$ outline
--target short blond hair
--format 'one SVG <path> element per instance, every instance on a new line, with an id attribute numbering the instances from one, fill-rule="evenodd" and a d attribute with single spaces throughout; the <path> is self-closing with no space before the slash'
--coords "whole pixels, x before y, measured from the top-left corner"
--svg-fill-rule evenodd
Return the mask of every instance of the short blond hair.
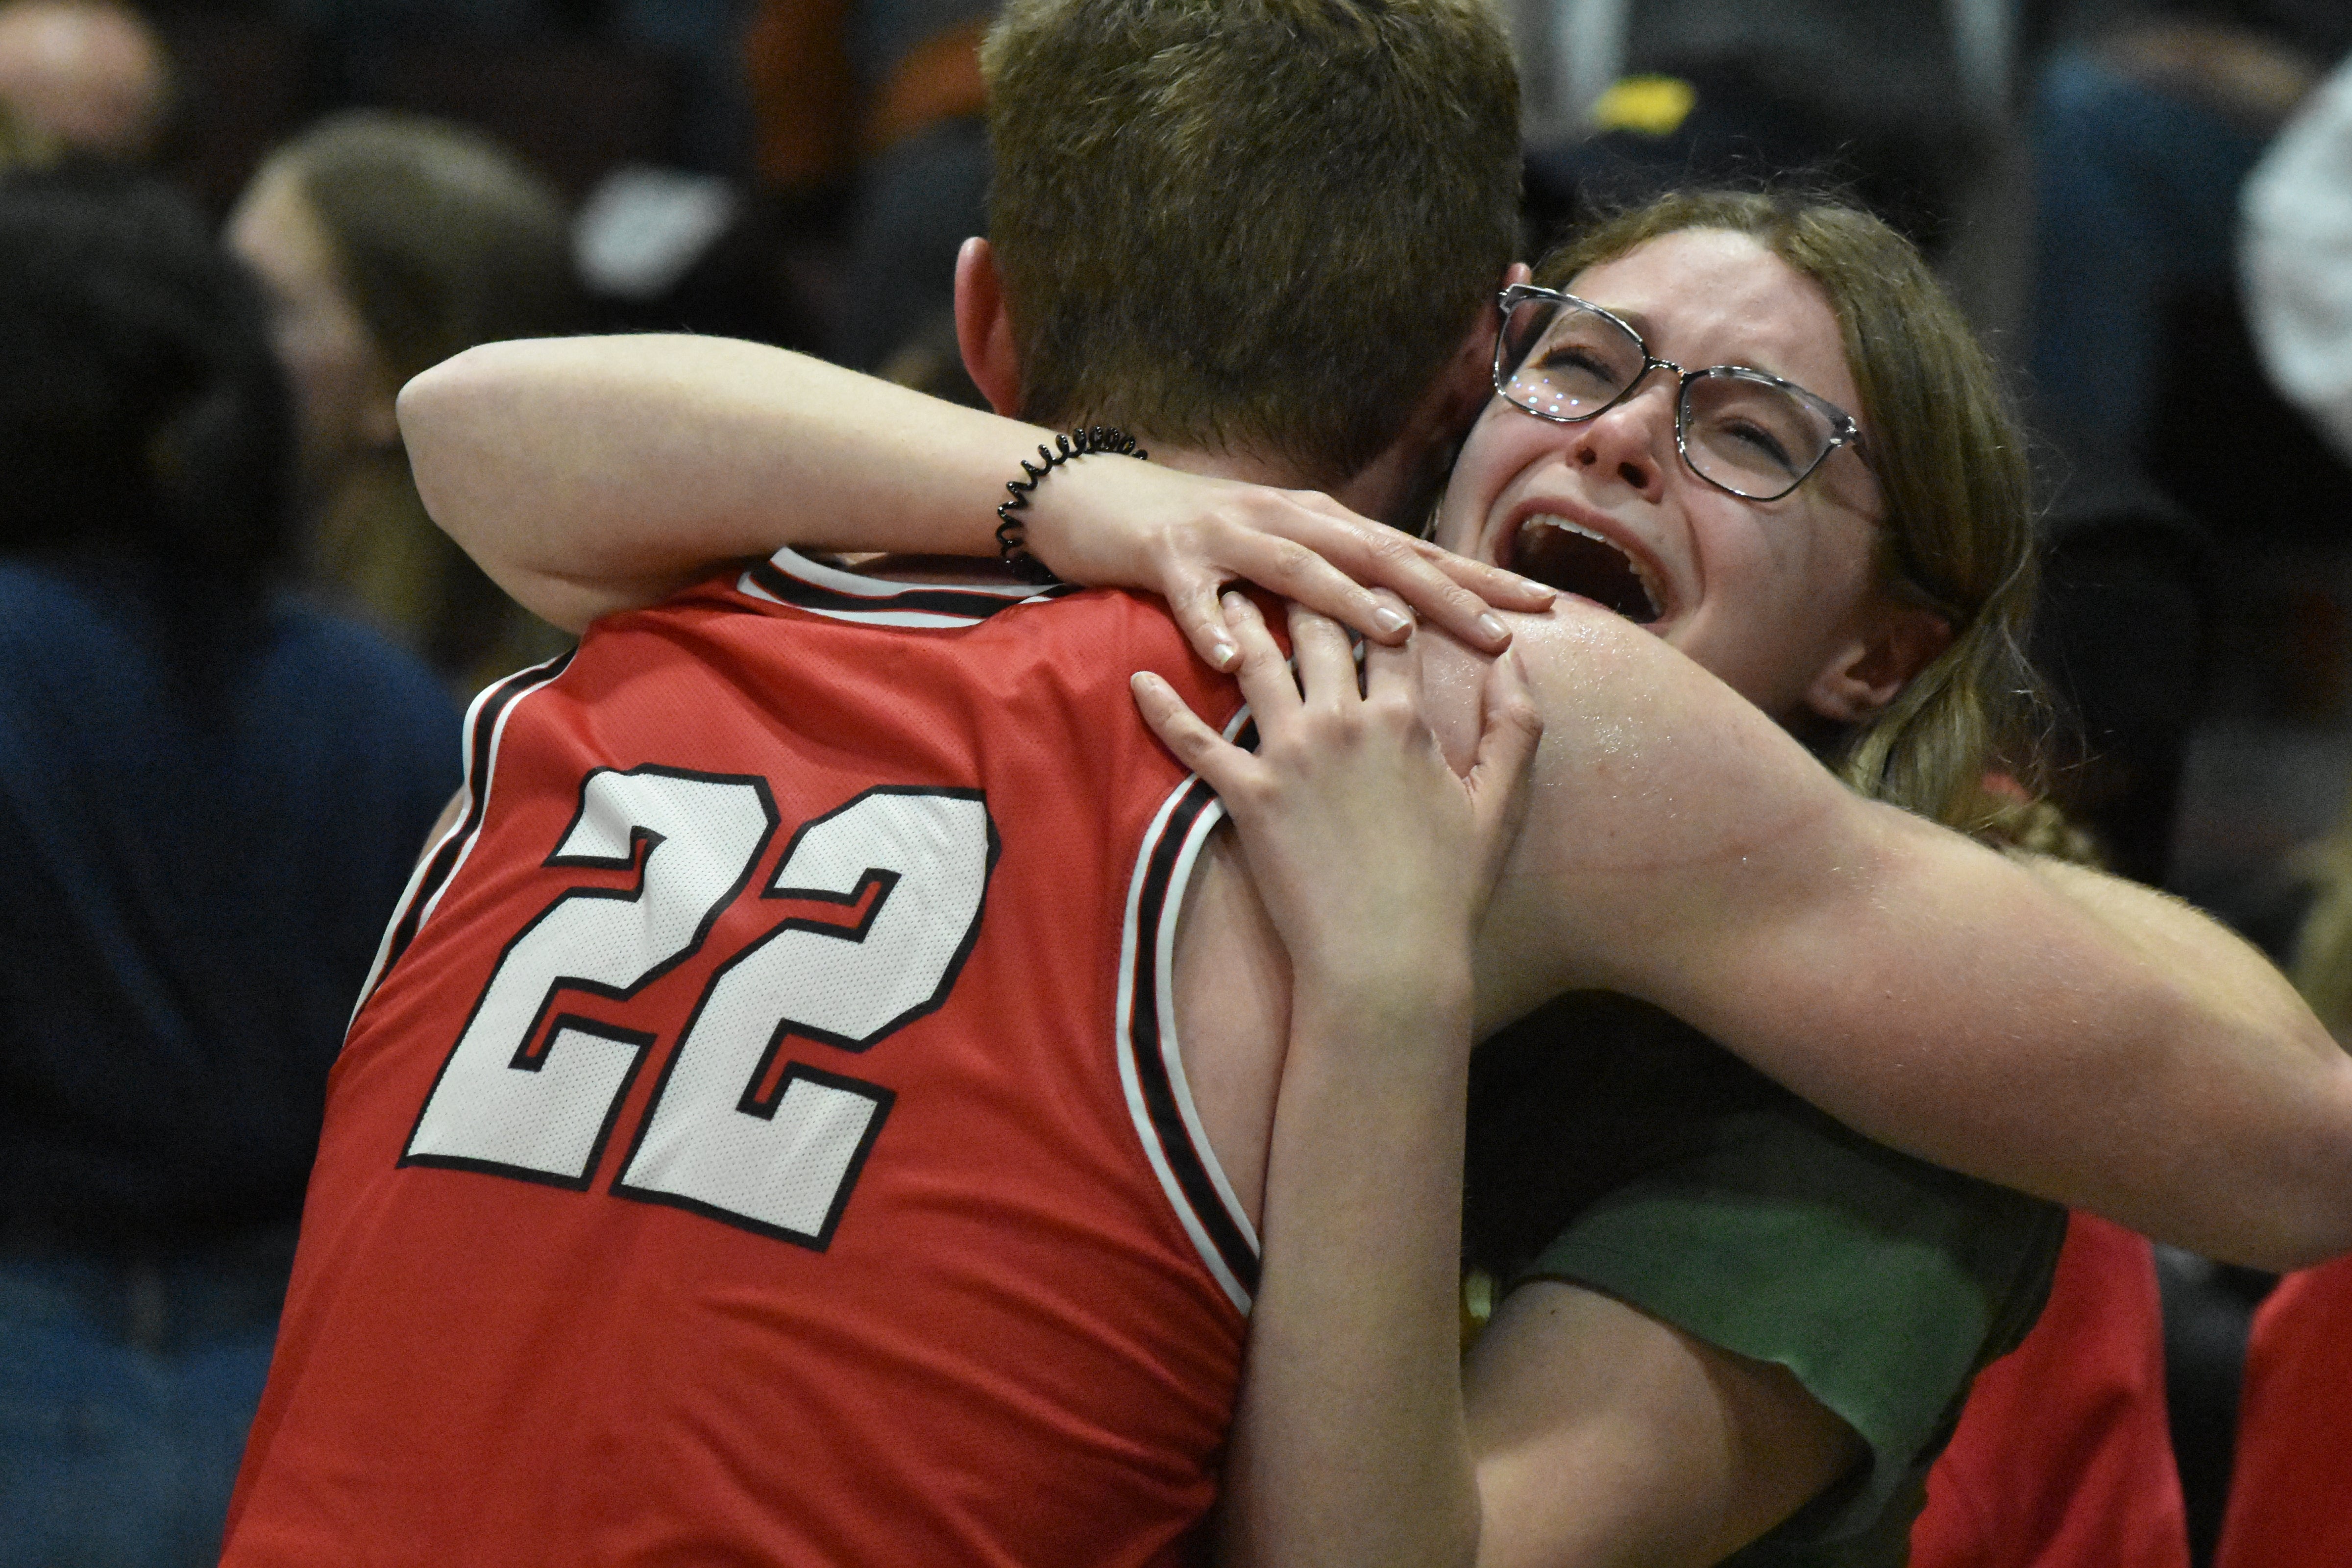
<path id="1" fill-rule="evenodd" d="M 994 163 L 990 226 L 1023 368 L 1024 414 L 1044 424 L 1108 421 L 1181 444 L 1282 458 L 1312 481 L 1330 486 L 1353 476 L 1391 442 L 1489 296 L 1516 247 L 1518 144 L 1517 81 L 1507 39 L 1486 0 L 1012 0 L 982 48 Z"/>

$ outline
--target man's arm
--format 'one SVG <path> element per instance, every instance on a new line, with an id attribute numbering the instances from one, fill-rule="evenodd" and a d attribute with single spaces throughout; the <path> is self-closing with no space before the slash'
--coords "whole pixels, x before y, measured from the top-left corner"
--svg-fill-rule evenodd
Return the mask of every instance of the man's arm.
<path id="1" fill-rule="evenodd" d="M 963 407 L 782 349 L 714 337 L 649 335 L 511 341 L 471 348 L 409 382 L 398 398 L 401 428 L 420 493 L 434 519 L 519 603 L 574 632 L 599 616 L 655 603 L 727 562 L 789 546 L 995 558 L 996 505 L 1055 432 Z M 1486 608 L 1540 609 L 1553 591 L 1364 520 L 1327 499 L 1100 457 L 1058 468 L 1024 511 L 1032 551 L 1067 580 L 1161 593 L 1203 658 L 1230 640 L 1215 605 L 1219 585 L 1239 578 L 1328 612 L 1379 642 L 1399 641 L 1408 623 L 1381 614 L 1369 584 L 1390 588 L 1431 621 L 1492 652 L 1508 640 Z"/>
<path id="2" fill-rule="evenodd" d="M 1859 1131 L 1924 1159 L 2109 1217 L 2207 1255 L 2273 1268 L 2294 1267 L 2352 1247 L 2352 1061 L 2265 959 L 2215 923 L 2162 893 L 2081 869 L 2000 854 L 1906 813 L 1856 798 L 1754 708 L 1657 639 L 1589 605 L 1573 604 L 1520 625 L 1515 645 L 1547 721 L 1528 826 L 1518 841 L 1480 939 L 1479 1026 L 1483 1034 L 1568 989 L 1602 988 L 1641 996 L 1685 1020 Z M 1463 689 L 1484 662 L 1460 652 L 1452 674 L 1433 641 L 1428 679 L 1453 699 L 1433 703 L 1433 720 L 1476 711 Z"/>

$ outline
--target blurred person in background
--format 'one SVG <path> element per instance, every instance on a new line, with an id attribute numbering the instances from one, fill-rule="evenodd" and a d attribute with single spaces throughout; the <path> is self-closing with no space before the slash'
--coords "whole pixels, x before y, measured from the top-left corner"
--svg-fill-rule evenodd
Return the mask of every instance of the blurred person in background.
<path id="1" fill-rule="evenodd" d="M 2150 881 L 2165 880 L 2187 742 L 2216 655 L 2237 645 L 2280 643 L 2264 696 L 2308 717 L 2340 699 L 2340 655 L 2326 653 L 2337 614 L 2307 583 L 2277 583 L 2281 543 L 2326 538 L 2352 481 L 2265 387 L 2246 342 L 2232 266 L 2239 190 L 2263 147 L 2329 62 L 2352 44 L 2352 11 L 2326 0 L 2109 0 L 2069 6 L 2057 43 L 2031 78 L 2024 123 L 2032 151 L 2033 237 L 2023 359 L 2050 473 L 2046 610 L 2035 655 L 2074 701 L 2084 732 L 2067 804 L 2097 822 L 2118 869 Z M 2242 896 L 2217 900 L 2252 930 Z M 2260 466 L 2263 484 L 2244 483 L 2249 464 Z"/>
<path id="2" fill-rule="evenodd" d="M 302 548 L 307 574 L 369 619 L 405 641 L 456 687 L 465 690 L 564 647 L 569 640 L 513 605 L 429 521 L 416 497 L 394 417 L 394 398 L 402 383 L 454 353 L 488 340 L 562 333 L 576 325 L 577 299 L 565 207 L 553 189 L 498 145 L 470 130 L 420 117 L 357 110 L 328 118 L 272 153 L 249 184 L 227 222 L 227 245 L 258 274 L 270 302 L 273 335 L 293 392 L 299 439 L 299 505 L 310 529 Z"/>
<path id="3" fill-rule="evenodd" d="M 2342 1506 L 2347 1444 L 2352 1441 L 2352 1258 L 2287 1276 L 2254 1313 L 2247 1350 L 2231 1480 L 2215 1562 L 2219 1568 L 2322 1568 L 2352 1556 L 2352 1512 Z M 2307 100 L 2247 181 L 2242 212 L 2240 261 L 2250 328 L 2271 380 L 2315 426 L 2338 454 L 2352 458 L 2352 66 L 2340 66 Z M 2291 973 L 2298 988 L 2339 1041 L 2352 1040 L 2352 802 L 2331 834 L 2301 856 L 2314 898 L 2296 933 Z"/>
<path id="4" fill-rule="evenodd" d="M 211 1563 L 231 1482 L 267 1368 L 331 1065 L 351 1006 L 425 830 L 456 780 L 456 716 L 427 670 L 365 629 L 287 603 L 271 586 L 286 542 L 292 428 L 258 294 L 182 197 L 130 174 L 80 168 L 0 179 L 0 1561 L 86 1565 Z"/>
<path id="5" fill-rule="evenodd" d="M 2346 1454 L 2352 1446 L 2352 1257 L 2288 1275 L 2255 1313 L 2249 1346 L 2234 1469 L 2215 1568 L 2334 1568 L 2352 1559 L 2352 1510 L 2346 1507 Z"/>
<path id="6" fill-rule="evenodd" d="M 2251 332 L 2268 376 L 2291 403 L 2310 417 L 2338 455 L 2352 461 L 2352 65 L 2341 65 L 2306 99 L 2246 180 L 2238 219 L 2237 258 Z"/>
<path id="7" fill-rule="evenodd" d="M 2352 66 L 2342 66 L 2307 101 L 2247 182 L 2238 257 L 2246 289 L 2246 320 L 2273 384 L 2313 420 L 2337 452 L 2352 459 Z M 2297 928 L 2291 969 L 2296 987 L 2336 1039 L 2352 1039 L 2352 803 L 2329 836 L 2303 851 L 2303 874 L 2315 892 Z"/>
<path id="8" fill-rule="evenodd" d="M 16 0 L 0 6 L 0 103 L 6 103 L 21 132 L 64 149 L 130 163 L 142 162 L 153 153 L 170 105 L 173 82 L 165 47 L 147 22 L 130 7 L 98 0 Z"/>
<path id="9" fill-rule="evenodd" d="M 2352 460 L 2352 65 L 2345 65 L 2314 92 L 2246 181 L 2242 208 L 2238 258 L 2251 333 L 2273 384 L 2311 420 L 2337 453 Z M 2326 837 L 2302 851 L 2299 871 L 2312 895 L 2294 932 L 2289 968 L 2298 989 L 2339 1040 L 2352 1039 L 2352 808 Z"/>
<path id="10" fill-rule="evenodd" d="M 863 370 L 877 368 L 951 310 L 951 280 L 958 247 L 965 236 L 985 230 L 989 161 L 978 47 L 999 5 L 993 0 L 763 0 L 753 14 L 743 43 L 754 123 L 754 168 L 769 192 L 807 210 L 841 204 L 845 276 L 856 284 L 841 290 L 832 357 Z"/>
<path id="11" fill-rule="evenodd" d="M 2029 110 L 2036 159 L 2037 226 L 2029 356 L 2039 419 L 2062 447 L 2084 508 L 2158 505 L 2135 490 L 2150 483 L 2151 445 L 2161 414 L 2163 357 L 2185 298 L 2232 295 L 2240 191 L 2264 148 L 2330 65 L 2352 46 L 2352 11 L 2323 0 L 2172 0 L 2158 4 L 2075 5 L 2082 21 L 2036 73 Z"/>

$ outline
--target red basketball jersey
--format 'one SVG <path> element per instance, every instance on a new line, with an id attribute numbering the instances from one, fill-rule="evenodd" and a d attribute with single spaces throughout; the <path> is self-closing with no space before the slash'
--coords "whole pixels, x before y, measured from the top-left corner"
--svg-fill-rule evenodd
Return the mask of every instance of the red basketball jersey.
<path id="1" fill-rule="evenodd" d="M 2166 1412 L 2161 1309 L 2152 1251 L 2147 1239 L 2094 1215 L 2072 1213 L 2046 1307 L 2020 1346 L 1979 1374 L 1950 1444 L 1929 1472 L 1927 1504 L 1911 1531 L 1911 1568 L 2189 1568 L 2187 1523 Z"/>
<path id="2" fill-rule="evenodd" d="M 1199 1131 L 1161 990 L 1183 881 L 1217 808 L 1140 724 L 1127 677 L 1155 668 L 1212 717 L 1235 713 L 1236 694 L 1194 663 L 1162 610 L 1122 595 L 906 586 L 841 573 L 786 553 L 740 579 L 597 625 L 571 658 L 488 690 L 469 716 L 467 815 L 421 867 L 336 1067 L 282 1336 L 229 1520 L 226 1563 L 1097 1564 L 1160 1563 L 1210 1504 L 1237 1380 L 1256 1240 Z"/>
<path id="3" fill-rule="evenodd" d="M 2352 1560 L 2352 1256 L 2288 1275 L 2255 1313 L 2250 1338 L 2232 1479 L 2215 1562 L 2221 1568 L 2342 1568 Z"/>

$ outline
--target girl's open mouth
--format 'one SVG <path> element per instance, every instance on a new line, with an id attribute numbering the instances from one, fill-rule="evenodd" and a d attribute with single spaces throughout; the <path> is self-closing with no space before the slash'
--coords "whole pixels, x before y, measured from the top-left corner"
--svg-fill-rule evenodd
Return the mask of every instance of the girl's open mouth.
<path id="1" fill-rule="evenodd" d="M 1508 565 L 1523 575 L 1593 601 L 1638 624 L 1652 624 L 1662 616 L 1661 598 L 1642 565 L 1614 543 L 1583 525 L 1554 514 L 1536 514 L 1521 523 L 1514 538 Z"/>

